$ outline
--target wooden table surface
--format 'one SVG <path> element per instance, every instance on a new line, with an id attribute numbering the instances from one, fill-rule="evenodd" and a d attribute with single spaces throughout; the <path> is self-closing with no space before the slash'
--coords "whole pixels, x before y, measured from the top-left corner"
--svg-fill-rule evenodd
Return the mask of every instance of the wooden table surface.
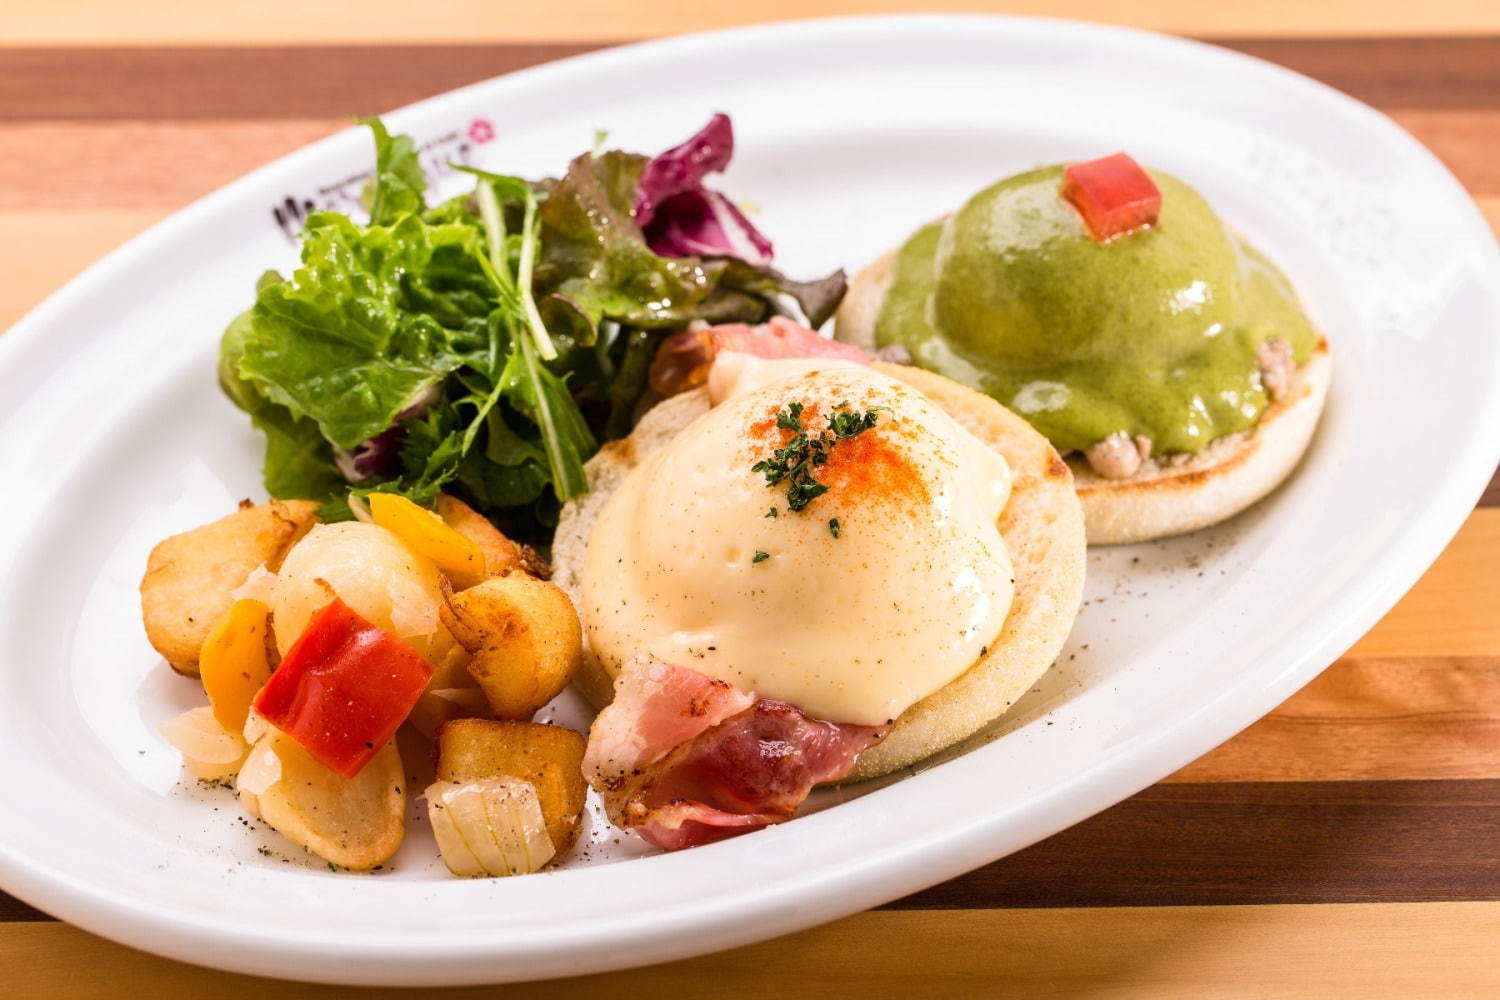
<path id="1" fill-rule="evenodd" d="M 1343 658 L 1263 720 L 1154 788 L 1021 853 L 883 908 L 787 938 L 675 965 L 516 989 L 517 995 L 807 995 L 1209 997 L 1500 996 L 1500 488 L 1494 482 L 1456 539 L 1414 590 Z M 744 22 L 750 5 L 717 0 L 645 0 L 610 6 L 575 0 L 541 4 L 356 0 L 200 3 L 192 0 L 6 0 L 0 33 L 0 330 L 111 248 L 237 175 L 345 125 L 349 115 L 388 108 L 499 73 L 620 41 Z M 1500 4 L 1493 0 L 1340 3 L 1285 0 L 1230 6 L 1185 0 L 1035 0 L 952 6 L 1099 19 L 1198 36 L 1293 67 L 1377 106 L 1431 147 L 1500 227 Z M 100 940 L 0 894 L 0 958 L 5 996 L 381 997 L 386 992 L 286 986 L 158 959 Z M 909 3 L 848 0 L 760 0 L 753 20 L 900 9 Z"/>

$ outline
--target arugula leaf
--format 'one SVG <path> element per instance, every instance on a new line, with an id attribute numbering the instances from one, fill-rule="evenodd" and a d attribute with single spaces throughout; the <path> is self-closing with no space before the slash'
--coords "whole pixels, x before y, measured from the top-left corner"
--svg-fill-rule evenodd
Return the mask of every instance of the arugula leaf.
<path id="1" fill-rule="evenodd" d="M 581 463 L 597 449 L 596 442 L 568 392 L 566 383 L 540 363 L 530 342 L 522 339 L 518 350 L 512 353 L 501 378 L 502 389 L 512 404 L 539 426 L 555 494 L 564 501 L 588 492 L 588 482 Z"/>

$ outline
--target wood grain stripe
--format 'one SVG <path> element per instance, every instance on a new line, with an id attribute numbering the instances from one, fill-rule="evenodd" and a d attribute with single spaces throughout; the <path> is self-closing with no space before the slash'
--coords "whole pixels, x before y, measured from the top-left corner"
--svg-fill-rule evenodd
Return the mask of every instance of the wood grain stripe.
<path id="1" fill-rule="evenodd" d="M 348 125 L 349 118 L 270 119 L 239 119 L 179 121 L 0 122 L 0 145 L 8 154 L 0 160 L 0 211 L 171 211 L 261 165 Z M 1493 156 L 1493 135 L 1500 133 L 1500 108 L 1484 110 L 1396 111 L 1395 120 L 1428 146 L 1477 198 L 1500 197 L 1500 157 Z"/>
<path id="2" fill-rule="evenodd" d="M 386 111 L 454 88 L 524 68 L 601 48 L 603 44 L 510 44 L 506 45 L 239 47 L 0 49 L 0 120 L 121 119 L 329 118 Z M 1500 59 L 1499 39 L 1494 50 Z"/>
<path id="3" fill-rule="evenodd" d="M 0 212 L 0 246 L 15 249 L 7 255 L 5 278 L 0 283 L 0 334 L 47 297 L 100 258 L 165 217 L 163 212 L 120 212 Z"/>
<path id="4" fill-rule="evenodd" d="M 302 44 L 335 42 L 377 44 L 397 40 L 426 43 L 575 41 L 650 37 L 753 23 L 836 15 L 909 12 L 916 7 L 910 0 L 760 0 L 752 6 L 736 0 L 706 0 L 603 4 L 595 0 L 556 0 L 543 4 L 495 4 L 489 0 L 445 0 L 441 3 L 414 4 L 400 0 L 264 0 L 254 3 L 203 3 L 192 0 L 138 0 L 126 5 L 113 0 L 7 0 L 5 38 L 14 45 Z M 1239 4 L 1203 3 L 1199 0 L 945 0 L 941 7 L 955 11 L 986 11 L 1082 19 L 1194 35 L 1291 36 L 1493 34 L 1500 30 L 1500 19 L 1491 0 L 1361 0 L 1358 7 L 1301 0 L 1268 0 Z"/>
<path id="5" fill-rule="evenodd" d="M 122 121 L 95 123 L 44 122 L 0 124 L 0 146 L 7 154 L 0 158 L 0 212 L 171 212 L 260 166 L 350 125 L 349 119 L 278 119 L 182 122 Z"/>
<path id="6" fill-rule="evenodd" d="M 896 908 L 946 908 L 1184 905 L 1255 903 L 1407 902 L 1449 900 L 1500 900 L 1500 780 L 1369 782 L 1172 783 L 1157 785 L 1066 831 L 1010 857 L 890 905 Z"/>
<path id="7" fill-rule="evenodd" d="M 1352 658 L 1445 657 L 1500 657 L 1500 536 L 1500 508 L 1486 507 L 1473 512 L 1448 548 L 1398 605 L 1347 653 Z"/>
<path id="8" fill-rule="evenodd" d="M 1180 782 L 1157 785 L 1043 842 L 1000 861 L 889 905 L 898 909 L 1178 905 L 1265 903 L 1411 902 L 1500 899 L 1500 779 L 1438 781 Z M 35 919 L 29 908 L 14 902 L 0 905 L 0 921 Z"/>
<path id="9" fill-rule="evenodd" d="M 1190 782 L 1500 778 L 1500 658 L 1436 658 L 1341 659 L 1286 702 L 1247 729 L 1166 780 Z"/>
<path id="10" fill-rule="evenodd" d="M 165 209 L 132 211 L 82 210 L 26 211 L 22 210 L 0 211 L 0 246 L 25 248 L 13 256 L 4 282 L 0 282 L 0 333 L 7 329 L 42 300 L 103 255 L 167 216 Z M 1500 195 L 1477 200 L 1492 225 L 1500 232 Z M 1500 505 L 1500 471 L 1479 502 L 1487 506 Z"/>
<path id="11" fill-rule="evenodd" d="M 527 67 L 601 48 L 603 44 L 523 44 L 258 47 L 0 48 L 0 120 L 300 118 L 333 117 L 389 110 L 453 88 Z M 1500 36 L 1439 38 L 1209 39 L 1215 43 L 1287 66 L 1379 107 L 1439 109 L 1500 107 Z"/>
<path id="12" fill-rule="evenodd" d="M 0 892 L 0 925 L 17 922 L 52 921 L 54 918 L 10 895 Z"/>
<path id="13" fill-rule="evenodd" d="M 1406 1000 L 1411 997 L 1494 997 L 1500 988 L 1494 945 L 1500 938 L 1500 903 L 1433 903 L 1396 905 L 1182 907 L 976 911 L 971 912 L 873 911 L 777 940 L 655 967 L 550 982 L 446 991 L 319 987 L 221 973 L 145 955 L 59 923 L 0 926 L 0 961 L 10 996 L 98 1000 L 126 997 L 210 997 L 221 1000 L 407 1000 L 416 997 L 603 999 L 625 997 L 714 997 L 720 1000 L 761 1000 L 768 996 L 892 998 L 938 1000 L 972 997 L 1097 998 L 1136 1000 L 1189 997 L 1217 1000 Z"/>

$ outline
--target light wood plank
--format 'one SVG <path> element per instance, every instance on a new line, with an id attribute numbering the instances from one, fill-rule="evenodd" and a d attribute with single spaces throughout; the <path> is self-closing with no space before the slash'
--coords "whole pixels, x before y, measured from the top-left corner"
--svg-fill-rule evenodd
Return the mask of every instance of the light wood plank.
<path id="1" fill-rule="evenodd" d="M 936 998 L 1007 994 L 1034 997 L 1088 996 L 1118 999 L 1190 996 L 1205 998 L 1380 998 L 1493 996 L 1500 985 L 1493 944 L 1500 939 L 1500 903 L 1397 904 L 870 912 L 780 940 L 710 956 L 634 971 L 538 984 L 421 993 L 423 997 L 452 996 L 586 998 L 632 996 L 705 996 L 762 1000 L 770 983 L 801 996 Z M 147 956 L 58 923 L 0 925 L 0 962 L 13 995 L 88 1000 L 126 996 L 211 996 L 218 1000 L 396 998 L 416 995 L 389 989 L 345 989 L 286 984 L 213 972 Z"/>
<path id="2" fill-rule="evenodd" d="M 60 210 L 56 211 L 0 211 L 0 246 L 16 248 L 6 282 L 0 283 L 0 332 L 4 331 L 59 287 L 111 250 L 167 216 L 166 210 L 109 211 Z M 1491 226 L 1500 234 L 1500 196 L 1476 199 Z"/>
<path id="3" fill-rule="evenodd" d="M 1167 779 L 1186 782 L 1267 781 L 1368 781 L 1410 779 L 1500 778 L 1500 657 L 1473 660 L 1436 658 L 1340 660 L 1293 697 L 1245 731 Z"/>
<path id="4" fill-rule="evenodd" d="M 129 120 L 101 123 L 48 122 L 0 124 L 0 147 L 8 153 L 0 159 L 0 212 L 154 211 L 160 213 L 176 210 L 254 169 L 353 123 L 346 119 L 241 119 L 164 122 Z"/>
<path id="5" fill-rule="evenodd" d="M 1349 651 L 1350 658 L 1437 657 L 1500 657 L 1500 556 L 1500 508 L 1482 508 L 1474 511 L 1449 547 L 1404 599 L 1373 629 Z"/>
<path id="6" fill-rule="evenodd" d="M 189 0 L 73 0 L 65 5 L 47 0 L 9 0 L 4 36 L 14 44 L 55 44 L 250 43 L 287 44 L 337 42 L 569 41 L 629 39 L 777 20 L 859 13 L 901 12 L 913 9 L 910 0 L 763 0 L 751 6 L 729 0 L 649 0 L 633 4 L 602 4 L 594 0 L 557 0 L 548 4 L 495 4 L 480 0 L 414 4 L 393 0 L 324 0 L 311 4 L 289 0 L 203 4 Z M 1357 7 L 1300 0 L 1267 0 L 1254 4 L 1206 4 L 1189 0 L 947 0 L 943 8 L 1077 18 L 1190 34 L 1291 36 L 1492 33 L 1500 29 L 1500 12 L 1491 0 L 1432 0 L 1418 5 L 1394 0 L 1365 0 Z"/>
<path id="7" fill-rule="evenodd" d="M 0 334 L 6 330 L 47 296 L 110 251 L 146 229 L 164 217 L 160 212 L 101 211 L 93 212 L 20 212 L 0 213 L 0 246 L 8 247 L 6 279 L 0 283 Z"/>
<path id="8" fill-rule="evenodd" d="M 1452 543 L 1400 603 L 1341 659 L 1297 694 L 1247 730 L 1170 777 L 1169 781 L 1269 781 L 1500 778 L 1500 571 L 1500 508 L 1475 510 Z"/>
<path id="9" fill-rule="evenodd" d="M 262 165 L 349 125 L 350 119 L 333 118 L 56 121 L 0 121 L 0 145 L 8 154 L 0 159 L 0 211 L 171 211 Z M 1459 109 L 1396 112 L 1394 118 L 1428 145 L 1468 189 L 1494 212 L 1500 197 L 1500 159 L 1493 155 L 1494 136 L 1500 135 L 1500 109 Z M 350 107 L 350 116 L 369 109 Z"/>

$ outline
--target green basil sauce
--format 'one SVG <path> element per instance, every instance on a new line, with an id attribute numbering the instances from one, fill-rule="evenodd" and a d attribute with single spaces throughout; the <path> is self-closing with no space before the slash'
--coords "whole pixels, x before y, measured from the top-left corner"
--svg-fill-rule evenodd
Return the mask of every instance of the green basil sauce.
<path id="1" fill-rule="evenodd" d="M 1300 365 L 1318 340 L 1287 279 L 1276 266 L 1227 227 L 1195 191 L 1172 177 L 1150 170 L 1163 198 L 1157 225 L 1099 244 L 1089 237 L 1075 208 L 1059 194 L 1064 167 L 1058 164 L 1008 178 L 978 193 L 947 220 L 920 228 L 900 249 L 875 330 L 877 345 L 904 344 L 919 365 L 981 390 L 1024 416 L 1062 451 L 1081 450 L 1117 431 L 1149 437 L 1156 452 L 1196 452 L 1214 439 L 1255 425 L 1268 402 L 1257 371 L 1256 345 L 1274 336 L 1288 340 Z"/>

